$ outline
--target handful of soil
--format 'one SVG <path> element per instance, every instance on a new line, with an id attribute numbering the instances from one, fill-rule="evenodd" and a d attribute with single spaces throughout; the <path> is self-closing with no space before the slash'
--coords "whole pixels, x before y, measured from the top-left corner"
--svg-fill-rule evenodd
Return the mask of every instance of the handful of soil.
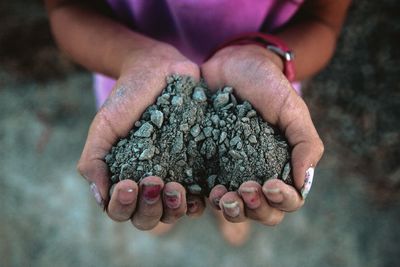
<path id="1" fill-rule="evenodd" d="M 266 180 L 279 178 L 288 184 L 293 185 L 290 161 L 290 149 L 286 140 L 276 129 L 262 119 L 248 101 L 240 102 L 235 98 L 232 87 L 225 87 L 212 94 L 204 83 L 196 84 L 192 78 L 174 75 L 167 78 L 167 85 L 155 103 L 147 108 L 140 119 L 126 137 L 120 140 L 104 158 L 110 169 L 112 184 L 124 179 L 131 179 L 138 182 L 144 177 L 152 175 L 161 177 L 165 182 L 174 181 L 181 183 L 188 191 L 194 194 L 203 194 L 207 195 L 214 186 L 220 184 L 224 185 L 231 191 L 237 190 L 243 182 L 250 180 L 263 184 Z"/>

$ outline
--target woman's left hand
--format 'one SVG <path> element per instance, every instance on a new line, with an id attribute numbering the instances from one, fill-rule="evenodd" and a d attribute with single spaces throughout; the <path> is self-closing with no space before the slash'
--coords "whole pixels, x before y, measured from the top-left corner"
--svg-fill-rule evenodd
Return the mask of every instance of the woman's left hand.
<path id="1" fill-rule="evenodd" d="M 222 209 L 225 218 L 232 222 L 241 222 L 248 218 L 256 220 L 266 225 L 275 225 L 281 222 L 285 213 L 297 210 L 304 204 L 304 200 L 311 186 L 314 170 L 323 153 L 324 147 L 311 119 L 308 109 L 304 101 L 297 94 L 282 72 L 282 61 L 278 56 L 262 47 L 254 45 L 228 46 L 220 50 L 201 66 L 202 75 L 212 90 L 227 85 L 235 87 L 235 93 L 240 99 L 249 101 L 266 121 L 274 125 L 278 126 L 287 139 L 292 148 L 291 161 L 295 187 L 290 186 L 277 179 L 267 181 L 262 186 L 252 180 L 242 184 L 237 192 L 228 192 L 224 186 L 220 185 L 213 188 L 210 194 L 210 201 L 215 208 Z"/>

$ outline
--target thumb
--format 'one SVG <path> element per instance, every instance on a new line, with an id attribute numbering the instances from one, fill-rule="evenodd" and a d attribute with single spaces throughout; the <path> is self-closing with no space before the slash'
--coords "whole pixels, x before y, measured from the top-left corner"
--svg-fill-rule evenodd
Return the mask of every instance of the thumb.
<path id="1" fill-rule="evenodd" d="M 99 206 L 105 208 L 109 197 L 109 178 L 108 167 L 104 161 L 104 159 L 113 142 L 113 139 L 115 135 L 109 126 L 107 126 L 105 122 L 98 113 L 91 124 L 86 142 L 80 159 L 77 166 L 78 172 L 90 183 L 90 190 Z"/>
<path id="2" fill-rule="evenodd" d="M 293 92 L 293 96 L 286 99 L 278 116 L 278 125 L 282 130 L 292 148 L 292 157 L 291 161 L 293 170 L 292 170 L 295 186 L 301 193 L 303 198 L 306 197 L 311 187 L 315 168 L 322 156 L 324 149 L 323 144 L 313 124 L 308 108 L 302 99 Z"/>

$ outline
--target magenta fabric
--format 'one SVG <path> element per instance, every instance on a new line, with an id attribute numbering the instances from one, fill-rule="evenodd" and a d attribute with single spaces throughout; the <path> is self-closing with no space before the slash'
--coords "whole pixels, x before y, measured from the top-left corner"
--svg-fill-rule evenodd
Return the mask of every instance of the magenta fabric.
<path id="1" fill-rule="evenodd" d="M 126 25 L 134 30 L 156 39 L 173 45 L 191 60 L 199 64 L 205 60 L 212 50 L 227 39 L 242 33 L 260 31 L 273 32 L 287 23 L 298 10 L 304 0 L 176 0 L 107 0 L 116 16 Z M 104 102 L 116 81 L 102 75 L 95 74 L 95 90 L 98 107 Z"/>

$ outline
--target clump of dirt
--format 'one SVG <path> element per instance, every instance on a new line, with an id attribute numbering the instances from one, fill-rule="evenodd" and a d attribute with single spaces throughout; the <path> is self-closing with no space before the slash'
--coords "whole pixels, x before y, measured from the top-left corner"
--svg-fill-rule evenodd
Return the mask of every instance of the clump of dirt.
<path id="1" fill-rule="evenodd" d="M 208 194 L 213 187 L 218 184 L 224 185 L 231 191 L 237 190 L 242 183 L 249 180 L 254 180 L 261 184 L 268 179 L 274 179 L 278 178 L 289 184 L 293 185 L 290 161 L 290 148 L 284 137 L 273 127 L 259 116 L 250 103 L 238 101 L 233 94 L 233 88 L 227 86 L 212 94 L 204 83 L 196 84 L 191 77 L 183 77 L 174 75 L 167 78 L 167 85 L 155 103 L 146 109 L 141 118 L 135 125 L 126 138 L 121 139 L 104 159 L 110 168 L 112 184 L 124 179 L 131 179 L 138 182 L 143 178 L 150 175 L 160 176 L 165 182 L 176 181 L 184 185 L 187 190 L 194 194 Z"/>

